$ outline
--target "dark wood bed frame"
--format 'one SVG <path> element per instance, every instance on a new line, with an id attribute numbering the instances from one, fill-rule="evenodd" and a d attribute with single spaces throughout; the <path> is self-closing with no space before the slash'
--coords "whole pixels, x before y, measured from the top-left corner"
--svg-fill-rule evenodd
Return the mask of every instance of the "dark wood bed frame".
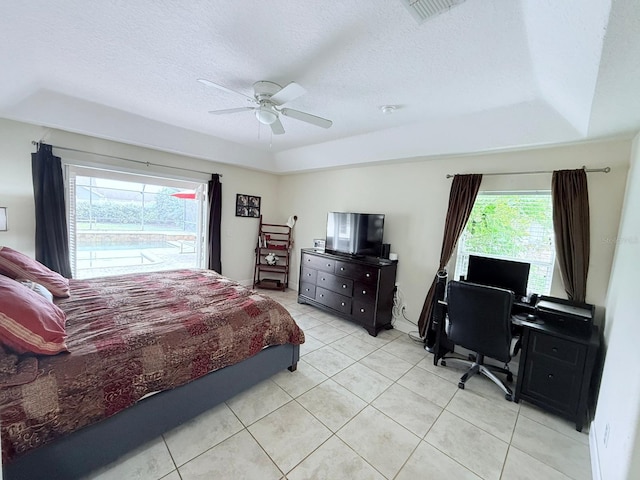
<path id="1" fill-rule="evenodd" d="M 28 453 L 3 467 L 3 480 L 30 480 L 39 478 L 58 479 L 73 479 L 83 477 L 101 467 L 109 464 L 141 445 L 182 424 L 252 386 L 287 368 L 291 371 L 295 371 L 299 357 L 299 345 L 286 344 L 266 348 L 256 355 L 238 364 L 223 368 L 182 386 L 147 397 L 131 407 L 94 425 L 89 426 Z"/>

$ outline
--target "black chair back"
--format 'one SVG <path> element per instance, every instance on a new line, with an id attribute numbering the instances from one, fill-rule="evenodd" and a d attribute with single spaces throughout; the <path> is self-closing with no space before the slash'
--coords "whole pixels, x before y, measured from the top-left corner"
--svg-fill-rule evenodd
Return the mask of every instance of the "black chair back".
<path id="1" fill-rule="evenodd" d="M 496 359 L 507 364 L 511 360 L 510 350 L 512 337 L 511 330 L 511 311 L 514 300 L 514 293 L 505 289 L 466 282 L 450 281 L 447 288 L 447 298 L 449 322 L 449 339 L 454 343 L 479 354 Z"/>

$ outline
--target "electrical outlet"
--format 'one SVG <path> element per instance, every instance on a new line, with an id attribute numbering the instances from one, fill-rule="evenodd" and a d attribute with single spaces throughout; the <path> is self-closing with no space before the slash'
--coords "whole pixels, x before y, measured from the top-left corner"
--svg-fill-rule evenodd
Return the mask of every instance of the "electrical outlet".
<path id="1" fill-rule="evenodd" d="M 610 433 L 610 425 L 608 422 L 605 427 L 605 429 L 603 439 L 603 443 L 605 448 L 609 447 L 608 446 L 608 442 Z"/>

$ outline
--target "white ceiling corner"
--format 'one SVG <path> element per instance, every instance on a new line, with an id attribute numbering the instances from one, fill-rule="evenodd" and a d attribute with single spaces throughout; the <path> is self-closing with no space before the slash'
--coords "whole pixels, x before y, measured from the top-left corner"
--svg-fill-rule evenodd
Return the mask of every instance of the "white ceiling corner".
<path id="1" fill-rule="evenodd" d="M 418 24 L 400 1 L 374 0 L 322 3 L 291 0 L 229 2 L 221 0 L 139 0 L 135 2 L 65 0 L 1 3 L 0 26 L 6 40 L 0 43 L 0 116 L 123 142 L 279 173 L 424 156 L 459 154 L 536 145 L 549 145 L 638 132 L 640 128 L 640 11 L 638 0 L 467 0 Z M 207 111 L 243 106 L 240 97 L 196 82 L 203 77 L 246 95 L 252 95 L 252 83 L 264 79 L 284 85 L 294 80 L 308 91 L 285 106 L 334 120 L 328 130 L 283 117 L 284 135 L 276 136 L 258 123 L 251 111 L 216 117 Z M 379 106 L 397 105 L 394 114 L 382 115 Z"/>

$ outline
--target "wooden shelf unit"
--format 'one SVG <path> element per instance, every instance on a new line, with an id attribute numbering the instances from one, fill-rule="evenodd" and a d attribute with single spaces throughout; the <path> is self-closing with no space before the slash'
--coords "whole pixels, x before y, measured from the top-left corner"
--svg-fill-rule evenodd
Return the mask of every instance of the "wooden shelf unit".
<path id="1" fill-rule="evenodd" d="M 261 215 L 258 233 L 258 237 L 255 252 L 255 263 L 253 283 L 253 288 L 275 289 L 283 291 L 288 287 L 290 263 L 290 254 L 292 246 L 292 228 L 287 225 L 263 223 Z M 266 258 L 270 253 L 278 257 L 276 264 L 268 264 Z"/>

